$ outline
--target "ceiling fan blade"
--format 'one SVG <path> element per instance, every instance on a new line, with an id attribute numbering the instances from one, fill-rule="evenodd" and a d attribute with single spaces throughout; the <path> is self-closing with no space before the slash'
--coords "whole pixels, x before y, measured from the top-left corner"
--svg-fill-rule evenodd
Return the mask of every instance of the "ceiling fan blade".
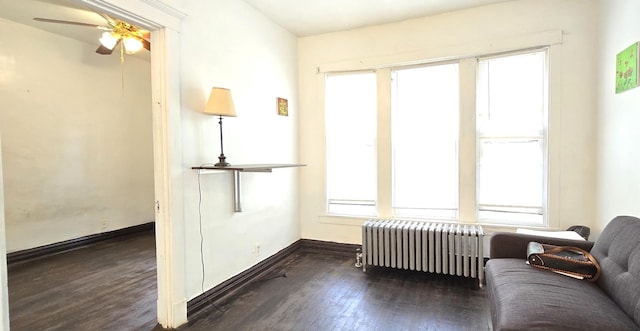
<path id="1" fill-rule="evenodd" d="M 95 12 L 99 15 L 111 26 L 113 27 L 116 24 L 114 19 L 107 15 L 107 14 L 99 12 Z"/>
<path id="2" fill-rule="evenodd" d="M 151 51 L 150 41 L 149 43 L 149 41 L 145 39 L 141 39 L 141 41 L 143 45 L 143 46 L 146 50 Z"/>
<path id="3" fill-rule="evenodd" d="M 37 18 L 33 18 L 34 20 L 42 22 L 53 23 L 67 24 L 74 25 L 92 27 L 104 30 L 112 30 L 110 29 L 112 28 L 94 24 L 86 23 L 71 21 L 52 19 L 36 17 Z"/>
<path id="4" fill-rule="evenodd" d="M 110 49 L 106 47 L 101 44 L 99 46 L 96 50 L 96 53 L 103 55 L 108 55 L 112 54 L 121 41 L 120 38 L 116 43 L 112 49 Z"/>
<path id="5" fill-rule="evenodd" d="M 96 53 L 103 55 L 108 55 L 112 54 L 113 50 L 114 49 L 109 49 L 100 44 L 98 48 L 96 49 Z"/>

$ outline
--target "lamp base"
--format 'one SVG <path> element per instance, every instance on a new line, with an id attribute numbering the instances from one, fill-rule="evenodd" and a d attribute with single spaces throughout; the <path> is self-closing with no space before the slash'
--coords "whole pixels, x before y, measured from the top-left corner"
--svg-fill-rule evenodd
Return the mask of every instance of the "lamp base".
<path id="1" fill-rule="evenodd" d="M 226 156 L 225 158 L 224 154 L 220 154 L 219 158 L 219 162 L 214 165 L 217 167 L 226 167 L 232 165 L 224 160 L 226 160 Z"/>

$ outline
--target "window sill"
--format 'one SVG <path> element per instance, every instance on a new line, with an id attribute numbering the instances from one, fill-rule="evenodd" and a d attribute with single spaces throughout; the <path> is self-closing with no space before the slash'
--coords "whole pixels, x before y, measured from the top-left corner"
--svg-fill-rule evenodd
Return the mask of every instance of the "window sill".
<path id="1" fill-rule="evenodd" d="M 544 226 L 537 226 L 518 224 L 511 224 L 493 223 L 489 221 L 471 222 L 437 220 L 419 219 L 403 217 L 386 217 L 364 216 L 338 215 L 324 214 L 318 216 L 319 223 L 325 224 L 360 227 L 363 223 L 369 219 L 398 219 L 414 221 L 431 222 L 436 222 L 467 225 L 478 225 L 482 226 L 486 233 L 501 232 L 515 232 L 517 228 L 537 230 L 560 230 L 558 229 L 554 229 Z"/>
<path id="2" fill-rule="evenodd" d="M 373 218 L 378 218 L 375 216 L 362 216 L 340 215 L 325 214 L 318 217 L 320 223 L 323 224 L 344 225 L 351 226 L 360 226 L 367 220 Z"/>

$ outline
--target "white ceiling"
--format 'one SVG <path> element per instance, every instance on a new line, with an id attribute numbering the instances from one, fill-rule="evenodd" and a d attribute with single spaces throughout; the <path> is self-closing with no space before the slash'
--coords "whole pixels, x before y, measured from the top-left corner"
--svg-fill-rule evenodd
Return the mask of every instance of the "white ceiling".
<path id="1" fill-rule="evenodd" d="M 433 15 L 449 11 L 464 9 L 513 0 L 232 0 L 246 2 L 278 24 L 297 36 L 306 36 L 398 21 L 419 17 Z M 33 17 L 41 17 L 102 25 L 106 24 L 105 20 L 98 14 L 84 7 L 73 0 L 0 0 L 0 24 L 6 19 L 79 40 L 98 46 L 98 39 L 102 32 L 95 28 L 62 24 L 57 24 L 34 21 Z"/>
<path id="2" fill-rule="evenodd" d="M 0 20 L 5 19 L 31 26 L 47 31 L 89 43 L 94 44 L 98 47 L 98 39 L 103 31 L 96 28 L 71 25 L 40 22 L 33 20 L 34 17 L 38 17 L 79 22 L 100 25 L 107 25 L 106 20 L 96 13 L 85 8 L 71 0 L 0 0 Z"/>
<path id="3" fill-rule="evenodd" d="M 351 29 L 367 26 L 400 21 L 408 19 L 438 14 L 450 11 L 459 10 L 513 0 L 244 0 L 269 18 L 297 36 L 305 36 Z"/>

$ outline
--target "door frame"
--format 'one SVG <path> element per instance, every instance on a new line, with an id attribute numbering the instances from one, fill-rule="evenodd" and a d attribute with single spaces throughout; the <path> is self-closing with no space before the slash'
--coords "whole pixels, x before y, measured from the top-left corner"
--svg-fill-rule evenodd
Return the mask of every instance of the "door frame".
<path id="1" fill-rule="evenodd" d="M 186 17 L 185 13 L 161 0 L 74 0 L 97 11 L 118 17 L 151 31 L 151 64 L 154 170 L 155 218 L 156 240 L 157 278 L 158 295 L 157 302 L 157 316 L 159 324 L 166 328 L 175 328 L 187 322 L 187 301 L 186 297 L 184 217 L 183 206 L 183 171 L 180 107 L 180 68 L 179 55 L 180 37 L 179 32 L 182 19 Z"/>
<path id="2" fill-rule="evenodd" d="M 95 10 L 124 19 L 152 32 L 151 37 L 151 61 L 154 173 L 157 279 L 158 292 L 157 305 L 157 318 L 160 325 L 165 328 L 175 328 L 187 322 L 186 298 L 184 217 L 183 206 L 183 168 L 180 110 L 180 37 L 179 33 L 181 22 L 186 14 L 168 3 L 176 0 L 71 0 Z M 10 330 L 6 254 L 6 236 L 4 214 L 4 191 L 0 190 L 0 330 Z M 0 188 L 2 188 L 3 179 L 0 161 Z"/>

